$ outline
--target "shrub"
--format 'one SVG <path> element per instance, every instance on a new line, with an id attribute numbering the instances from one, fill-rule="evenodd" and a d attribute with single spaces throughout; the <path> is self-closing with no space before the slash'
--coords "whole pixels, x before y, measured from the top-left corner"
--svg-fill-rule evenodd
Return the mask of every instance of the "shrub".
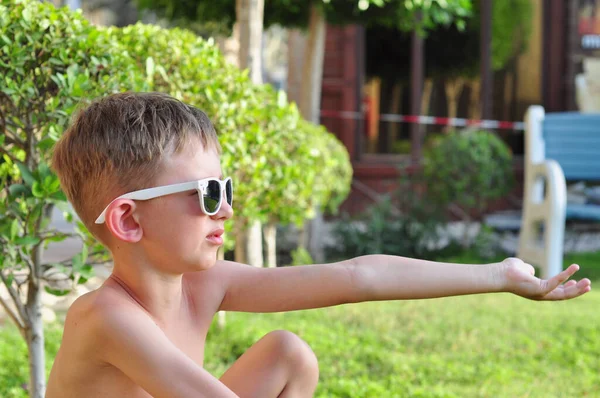
<path id="1" fill-rule="evenodd" d="M 442 136 L 425 150 L 422 177 L 427 193 L 427 199 L 441 208 L 446 208 L 453 203 L 464 210 L 463 221 L 468 225 L 471 220 L 471 216 L 479 216 L 492 201 L 508 194 L 512 188 L 514 181 L 514 177 L 512 169 L 512 155 L 507 145 L 495 134 L 484 131 L 464 132 L 455 132 Z M 463 239 L 464 246 L 468 244 L 466 233 Z"/>
<path id="2" fill-rule="evenodd" d="M 294 106 L 269 87 L 253 85 L 246 74 L 227 63 L 211 40 L 204 40 L 187 31 L 139 24 L 124 28 L 94 28 L 77 12 L 55 8 L 51 3 L 32 0 L 0 0 L 0 182 L 7 188 L 0 191 L 0 277 L 17 305 L 13 312 L 4 300 L 0 300 L 28 343 L 33 364 L 31 394 L 39 397 L 44 391 L 43 362 L 43 328 L 39 309 L 42 290 L 63 295 L 72 284 L 84 282 L 92 273 L 90 262 L 107 260 L 105 249 L 90 237 L 82 224 L 78 224 L 77 234 L 84 243 L 82 252 L 60 264 L 44 264 L 41 251 L 49 243 L 63 240 L 70 235 L 49 229 L 50 215 L 54 205 L 65 211 L 69 220 L 74 219 L 57 179 L 48 166 L 51 149 L 64 130 L 74 110 L 96 97 L 120 91 L 160 91 L 168 93 L 207 112 L 217 128 L 224 151 L 222 158 L 224 172 L 235 177 L 238 220 L 266 219 L 267 214 L 275 213 L 280 221 L 296 221 L 309 217 L 315 205 L 339 204 L 349 190 L 350 163 L 343 147 L 324 129 L 303 122 Z M 281 197 L 291 184 L 297 184 L 296 201 Z M 58 289 L 49 283 L 51 274 L 61 276 L 67 284 Z M 19 302 L 20 289 L 26 285 L 29 293 L 26 303 Z M 287 161 L 284 173 L 274 179 L 283 161 Z M 329 185 L 326 179 L 335 174 L 341 178 Z M 290 142 L 296 142 L 296 150 L 290 151 Z"/>
<path id="3" fill-rule="evenodd" d="M 82 252 L 60 264 L 45 264 L 42 258 L 42 250 L 48 243 L 64 240 L 68 235 L 49 228 L 50 215 L 55 205 L 71 215 L 57 178 L 48 167 L 51 149 L 65 128 L 73 111 L 91 97 L 127 89 L 142 90 L 144 79 L 126 54 L 113 51 L 113 44 L 108 37 L 91 26 L 80 14 L 56 9 L 51 3 L 28 0 L 2 0 L 0 4 L 0 124 L 0 154 L 4 163 L 0 169 L 0 181 L 3 187 L 0 193 L 0 278 L 11 296 L 15 305 L 14 310 L 1 300 L 5 310 L 16 324 L 28 344 L 31 368 L 30 394 L 37 398 L 44 394 L 44 336 L 40 310 L 42 289 L 57 294 L 63 293 L 50 283 L 58 275 L 69 285 L 85 281 L 91 273 L 88 257 L 88 246 L 94 246 L 90 257 L 104 258 L 105 251 L 90 239 L 83 226 L 76 231 L 84 244 Z M 23 287 L 27 285 L 27 299 L 22 303 L 20 297 Z"/>
<path id="4" fill-rule="evenodd" d="M 405 207 L 403 212 L 399 213 L 393 205 L 392 198 L 388 196 L 361 214 L 355 217 L 350 217 L 346 214 L 334 225 L 333 234 L 337 244 L 327 247 L 327 255 L 332 260 L 341 260 L 369 254 L 385 254 L 427 259 L 432 259 L 454 249 L 454 245 L 449 245 L 445 248 L 441 248 L 436 244 L 439 240 L 439 229 L 441 221 L 437 216 L 430 212 L 418 202 L 414 202 L 410 208 Z"/>
<path id="5" fill-rule="evenodd" d="M 253 85 L 247 74 L 228 64 L 212 41 L 203 39 L 186 30 L 178 29 L 166 29 L 140 23 L 124 28 L 111 28 L 107 31 L 122 47 L 122 51 L 129 51 L 139 68 L 147 71 L 148 83 L 152 89 L 168 92 L 208 113 L 216 127 L 223 150 L 222 163 L 224 173 L 233 177 L 236 182 L 236 216 L 233 223 L 244 224 L 252 220 L 302 224 L 305 219 L 312 217 L 316 206 L 327 206 L 336 210 L 349 192 L 352 169 L 346 149 L 332 134 L 322 127 L 313 125 L 303 120 L 294 104 L 289 104 L 284 93 L 276 92 L 270 85 Z M 331 182 L 333 174 L 337 180 Z"/>
<path id="6" fill-rule="evenodd" d="M 500 198 L 507 194 L 512 187 L 514 180 L 512 169 L 512 155 L 507 145 L 493 133 L 482 131 L 472 132 L 455 132 L 442 136 L 426 149 L 424 155 L 424 176 L 429 198 L 445 207 L 453 202 L 468 211 L 482 211 L 492 200 Z"/>

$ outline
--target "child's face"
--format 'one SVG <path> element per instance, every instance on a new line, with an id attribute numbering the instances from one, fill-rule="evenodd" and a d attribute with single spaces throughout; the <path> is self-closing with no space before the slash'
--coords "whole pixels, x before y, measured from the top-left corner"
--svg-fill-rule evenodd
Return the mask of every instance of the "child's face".
<path id="1" fill-rule="evenodd" d="M 224 229 L 224 222 L 233 216 L 233 210 L 224 198 L 220 209 L 214 216 L 208 216 L 202 212 L 197 191 L 190 191 L 157 198 L 146 202 L 139 201 L 140 224 L 143 229 L 143 237 L 140 241 L 149 260 L 169 272 L 180 273 L 210 268 L 214 265 L 219 247 L 219 239 L 214 239 L 213 232 Z M 178 154 L 173 155 L 164 162 L 163 170 L 156 180 L 154 186 L 160 186 L 198 180 L 209 177 L 222 179 L 220 159 L 215 150 L 205 150 L 199 143 Z"/>

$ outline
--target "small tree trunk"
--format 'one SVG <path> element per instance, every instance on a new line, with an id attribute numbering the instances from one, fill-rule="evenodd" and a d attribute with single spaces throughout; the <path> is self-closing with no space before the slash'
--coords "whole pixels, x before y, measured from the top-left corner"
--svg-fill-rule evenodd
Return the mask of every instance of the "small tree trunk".
<path id="1" fill-rule="evenodd" d="M 28 348 L 30 369 L 29 395 L 33 398 L 43 398 L 45 394 L 45 364 L 44 335 L 42 313 L 42 293 L 41 289 L 30 280 L 28 287 L 28 295 L 26 309 L 28 320 L 28 325 L 25 335 Z"/>
<path id="2" fill-rule="evenodd" d="M 247 264 L 246 241 L 246 234 L 241 228 L 237 228 L 235 235 L 235 248 L 234 255 L 235 261 L 243 264 Z"/>
<path id="3" fill-rule="evenodd" d="M 262 224 L 258 221 L 253 221 L 250 225 L 246 232 L 246 252 L 248 263 L 249 264 L 256 267 L 263 267 L 264 263 L 263 253 L 262 236 Z"/>
<path id="4" fill-rule="evenodd" d="M 302 84 L 302 75 L 304 64 L 304 57 L 306 50 L 307 38 L 305 33 L 299 29 L 290 29 L 288 36 L 288 65 L 287 88 L 287 95 L 290 102 L 300 103 Z"/>
<path id="5" fill-rule="evenodd" d="M 307 250 L 309 237 L 308 236 L 308 220 L 306 220 L 304 225 L 298 229 L 298 245 L 297 247 L 302 249 Z"/>
<path id="6" fill-rule="evenodd" d="M 456 118 L 458 109 L 459 95 L 464 85 L 464 79 L 459 77 L 452 80 L 447 81 L 445 85 L 445 90 L 447 98 L 448 104 L 448 118 Z"/>
<path id="7" fill-rule="evenodd" d="M 42 244 L 38 244 L 32 251 L 33 270 L 29 277 L 27 295 L 27 300 L 25 304 L 25 311 L 28 319 L 24 320 L 26 324 L 25 337 L 28 348 L 30 370 L 29 393 L 31 398 L 44 398 L 46 386 L 45 363 L 44 338 L 44 328 L 42 314 L 42 292 L 40 278 L 42 266 L 42 260 L 43 248 Z M 41 219 L 50 219 L 53 209 L 53 205 L 48 205 L 43 210 L 42 217 L 38 222 L 35 229 L 36 234 L 40 233 L 41 223 Z"/>
<path id="8" fill-rule="evenodd" d="M 276 242 L 277 228 L 277 224 L 273 222 L 268 222 L 263 228 L 264 238 L 266 247 L 267 255 L 267 266 L 273 268 L 277 266 L 276 251 Z"/>
<path id="9" fill-rule="evenodd" d="M 470 214 L 466 213 L 463 219 L 464 225 L 463 234 L 462 245 L 464 249 L 466 249 L 471 246 L 469 245 L 471 244 L 470 239 L 469 232 L 471 224 L 471 219 Z"/>
<path id="10" fill-rule="evenodd" d="M 226 320 L 226 315 L 225 311 L 219 311 L 217 315 L 218 319 L 217 320 L 217 326 L 221 329 L 225 328 Z M 225 253 L 222 246 L 218 251 L 217 256 L 217 260 L 221 260 L 220 261 L 224 260 L 225 254 Z"/>
<path id="11" fill-rule="evenodd" d="M 326 23 L 324 14 L 320 7 L 313 2 L 310 11 L 308 40 L 304 60 L 303 79 L 304 85 L 302 89 L 301 98 L 299 108 L 302 115 L 305 119 L 313 123 L 319 123 L 321 89 L 325 43 Z"/>
<path id="12" fill-rule="evenodd" d="M 392 93 L 392 97 L 390 107 L 390 114 L 399 114 L 401 109 L 402 101 L 402 85 L 399 83 L 395 83 L 393 87 Z M 398 138 L 399 123 L 395 122 L 391 122 L 389 125 L 389 138 L 388 147 L 393 149 L 393 146 L 396 142 Z"/>
<path id="13" fill-rule="evenodd" d="M 424 115 L 428 115 L 429 113 L 429 106 L 432 93 L 433 89 L 433 82 L 434 82 L 432 78 L 430 78 L 425 80 L 424 85 L 421 106 L 421 114 Z"/>
<path id="14" fill-rule="evenodd" d="M 239 26 L 239 37 L 240 41 L 239 54 L 239 64 L 242 69 L 249 69 L 252 82 L 258 84 L 262 84 L 262 74 L 261 49 L 263 26 L 264 0 L 236 0 L 236 20 Z"/>
<path id="15" fill-rule="evenodd" d="M 308 243 L 309 247 L 309 251 L 313 260 L 318 263 L 324 262 L 324 250 L 323 233 L 324 225 L 323 214 L 321 210 L 317 209 L 315 213 L 315 218 L 311 220 L 308 226 L 310 227 L 309 241 Z"/>
<path id="16" fill-rule="evenodd" d="M 231 36 L 227 37 L 223 36 L 219 36 L 215 38 L 215 42 L 221 51 L 226 61 L 235 66 L 240 67 L 239 62 L 240 41 L 239 26 L 236 22 L 233 26 Z"/>
<path id="17" fill-rule="evenodd" d="M 481 110 L 480 101 L 481 95 L 480 91 L 481 83 L 479 79 L 474 79 L 471 83 L 471 87 L 470 110 L 470 117 L 474 119 L 481 119 Z"/>
<path id="18" fill-rule="evenodd" d="M 236 0 L 236 21 L 239 27 L 239 66 L 243 69 L 249 69 L 252 82 L 256 84 L 262 84 L 262 44 L 264 0 Z M 263 267 L 263 261 L 262 232 L 260 222 L 252 222 L 245 234 L 245 245 L 236 245 L 236 262 L 238 257 L 238 251 L 244 246 L 244 256 L 248 264 L 259 267 Z"/>

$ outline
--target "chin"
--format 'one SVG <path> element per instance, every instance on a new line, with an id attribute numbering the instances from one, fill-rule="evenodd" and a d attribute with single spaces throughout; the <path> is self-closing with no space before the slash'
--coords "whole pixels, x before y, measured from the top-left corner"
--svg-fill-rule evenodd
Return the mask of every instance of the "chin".
<path id="1" fill-rule="evenodd" d="M 194 264 L 192 266 L 194 271 L 199 271 L 206 270 L 211 268 L 215 265 L 217 260 L 216 258 L 216 254 L 210 253 L 212 254 L 205 253 L 201 258 L 197 258 L 192 264 Z"/>

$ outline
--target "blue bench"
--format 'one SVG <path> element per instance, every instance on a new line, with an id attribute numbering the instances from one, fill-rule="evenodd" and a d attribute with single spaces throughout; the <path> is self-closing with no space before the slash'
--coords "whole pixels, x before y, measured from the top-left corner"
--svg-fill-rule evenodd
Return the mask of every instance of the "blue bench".
<path id="1" fill-rule="evenodd" d="M 544 278 L 556 275 L 562 270 L 565 223 L 567 219 L 593 221 L 600 221 L 600 206 L 592 204 L 567 205 L 566 181 L 600 181 L 600 114 L 584 114 L 572 112 L 546 114 L 542 106 L 531 106 L 527 112 L 525 120 L 525 169 L 523 211 L 519 241 L 518 256 L 525 261 L 540 267 Z"/>

